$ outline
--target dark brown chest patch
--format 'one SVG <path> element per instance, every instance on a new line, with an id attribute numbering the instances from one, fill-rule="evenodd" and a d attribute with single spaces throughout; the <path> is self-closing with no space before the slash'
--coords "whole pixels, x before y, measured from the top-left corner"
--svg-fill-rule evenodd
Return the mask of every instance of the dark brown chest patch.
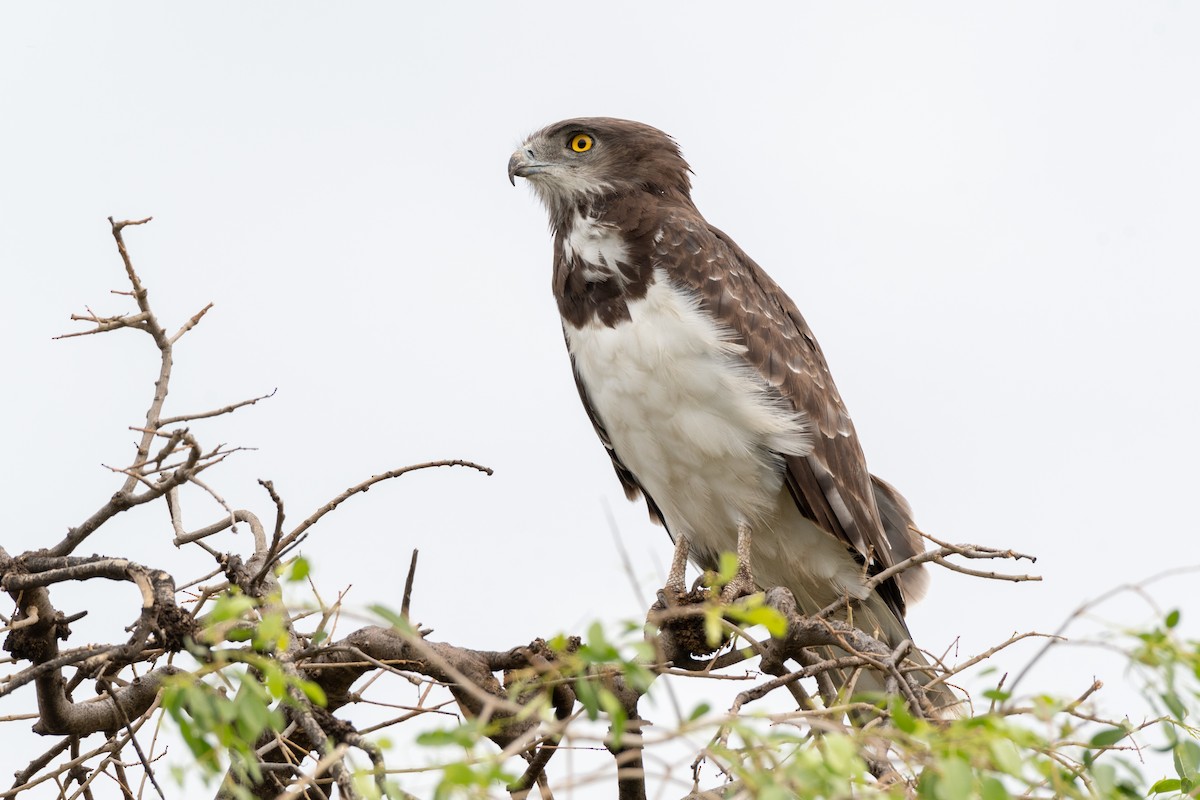
<path id="1" fill-rule="evenodd" d="M 664 216 L 661 198 L 642 192 L 599 198 L 587 207 L 582 207 L 555 233 L 553 289 L 561 316 L 574 327 L 580 327 L 594 320 L 611 327 L 630 318 L 628 303 L 644 297 L 654 280 L 653 273 L 655 267 L 654 236 L 661 229 Z M 619 237 L 624 246 L 624 258 L 619 264 L 588 264 L 567 247 L 576 216 L 592 220 L 593 224 L 606 227 Z"/>

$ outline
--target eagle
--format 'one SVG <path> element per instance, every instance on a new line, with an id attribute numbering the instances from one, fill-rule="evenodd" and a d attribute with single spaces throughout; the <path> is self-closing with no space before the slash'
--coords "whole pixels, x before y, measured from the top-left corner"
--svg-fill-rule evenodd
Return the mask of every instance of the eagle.
<path id="1" fill-rule="evenodd" d="M 648 124 L 593 116 L 556 122 L 530 135 L 510 157 L 507 176 L 526 178 L 547 211 L 554 238 L 552 284 L 579 396 L 630 501 L 643 497 L 652 519 L 665 527 L 676 547 L 667 588 L 682 594 L 687 560 L 704 570 L 716 569 L 721 552 L 738 553 L 738 580 L 791 589 L 802 612 L 811 614 L 841 600 L 854 600 L 854 623 L 894 646 L 911 638 L 904 619 L 908 605 L 923 596 L 928 579 L 922 567 L 910 568 L 870 589 L 869 577 L 923 551 L 908 503 L 891 485 L 869 473 L 859 440 L 817 341 L 792 300 L 727 234 L 708 223 L 691 199 L 690 168 L 673 138 Z M 858 688 L 881 687 L 880 677 L 863 674 Z M 915 648 L 911 659 L 928 666 Z"/>

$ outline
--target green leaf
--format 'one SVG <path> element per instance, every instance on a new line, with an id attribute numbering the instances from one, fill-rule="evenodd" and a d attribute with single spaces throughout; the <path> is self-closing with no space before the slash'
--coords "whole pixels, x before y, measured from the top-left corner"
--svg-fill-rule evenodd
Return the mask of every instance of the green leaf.
<path id="1" fill-rule="evenodd" d="M 1109 747 L 1114 745 L 1126 737 L 1129 733 L 1123 728 L 1112 727 L 1101 731 L 1093 736 L 1090 741 L 1091 747 L 1102 748 Z"/>
<path id="2" fill-rule="evenodd" d="M 568 639 L 566 635 L 560 632 L 547 642 L 547 646 L 553 651 L 557 653 L 563 653 L 567 651 L 568 647 Z"/>
<path id="3" fill-rule="evenodd" d="M 296 682 L 300 689 L 313 704 L 323 707 L 327 705 L 328 702 L 326 694 L 321 686 L 315 682 L 304 680 L 300 680 Z"/>
<path id="4" fill-rule="evenodd" d="M 708 703 L 702 702 L 694 708 L 688 718 L 688 722 L 693 722 L 703 717 L 711 711 L 711 707 Z"/>
<path id="5" fill-rule="evenodd" d="M 1179 609 L 1175 609 L 1168 613 L 1165 619 L 1165 624 L 1168 629 L 1172 629 L 1177 626 L 1181 618 L 1181 613 Z"/>
<path id="6" fill-rule="evenodd" d="M 180 728 L 181 734 L 196 760 L 209 769 L 215 769 L 218 765 L 214 763 L 217 759 L 216 752 L 213 747 L 196 727 L 190 725 Z"/>
<path id="7" fill-rule="evenodd" d="M 240 728 L 240 733 L 252 742 L 270 723 L 271 717 L 270 710 L 257 683 L 251 679 L 244 679 L 235 697 L 233 703 L 237 713 L 236 720 Z"/>
<path id="8" fill-rule="evenodd" d="M 918 779 L 918 798 L 934 798 L 938 797 L 940 777 L 936 769 L 931 765 L 923 769 Z"/>
<path id="9" fill-rule="evenodd" d="M 207 618 L 211 622 L 219 622 L 242 619 L 256 605 L 253 599 L 239 592 L 231 590 L 218 598 Z"/>
<path id="10" fill-rule="evenodd" d="M 990 741 L 989 746 L 994 764 L 1005 773 L 1015 776 L 1021 773 L 1023 764 L 1021 752 L 1016 744 L 1010 738 L 997 738 Z"/>
<path id="11" fill-rule="evenodd" d="M 1171 690 L 1161 695 L 1161 699 L 1173 716 L 1177 719 L 1182 721 L 1188 716 L 1188 710 L 1186 706 L 1180 699 L 1176 693 Z"/>
<path id="12" fill-rule="evenodd" d="M 1061 710 L 1063 704 L 1060 699 L 1042 693 L 1031 698 L 1033 705 L 1033 710 L 1035 717 L 1042 721 L 1047 722 L 1051 721 L 1055 715 Z"/>
<path id="13" fill-rule="evenodd" d="M 911 734 L 915 732 L 917 728 L 917 724 L 916 720 L 909 710 L 906 703 L 902 699 L 898 698 L 891 705 L 889 710 L 893 722 L 898 729 L 904 733 Z"/>
<path id="14" fill-rule="evenodd" d="M 618 698 L 608 689 L 601 687 L 598 692 L 598 697 L 600 705 L 610 719 L 613 743 L 614 747 L 619 748 L 626 729 L 627 715 Z"/>
<path id="15" fill-rule="evenodd" d="M 737 557 L 734 553 L 728 552 L 721 552 L 719 559 L 719 563 L 718 572 L 715 579 L 716 586 L 724 586 L 731 582 L 737 573 L 738 567 L 738 562 Z"/>
<path id="16" fill-rule="evenodd" d="M 576 697 L 584 708 L 590 720 L 597 720 L 599 713 L 599 701 L 594 684 L 586 678 L 580 678 L 575 683 Z"/>
<path id="17" fill-rule="evenodd" d="M 740 623 L 747 625 L 761 625 L 765 627 L 772 638 L 778 638 L 786 635 L 787 625 L 786 618 L 774 608 L 764 605 L 748 608 L 742 608 L 739 604 L 728 609 L 729 614 Z M 761 604 L 761 595 L 756 595 L 745 600 L 751 600 L 756 596 Z"/>
<path id="18" fill-rule="evenodd" d="M 393 611 L 385 606 L 376 604 L 368 607 L 370 611 L 383 619 L 393 627 L 407 633 L 415 633 L 411 622 L 405 617 L 397 612 Z"/>
<path id="19" fill-rule="evenodd" d="M 1092 769 L 1091 774 L 1093 784 L 1101 797 L 1107 797 L 1115 794 L 1117 787 L 1116 771 L 1112 764 L 1107 763 L 1098 764 Z"/>
<path id="20" fill-rule="evenodd" d="M 1174 764 L 1178 775 L 1181 779 L 1194 783 L 1200 778 L 1200 744 L 1190 740 L 1181 740 L 1175 746 L 1172 752 Z"/>
<path id="21" fill-rule="evenodd" d="M 254 637 L 254 646 L 256 650 L 270 652 L 285 649 L 288 643 L 288 635 L 281 613 L 272 613 L 264 616 L 257 627 Z"/>
<path id="22" fill-rule="evenodd" d="M 724 628 L 723 612 L 720 608 L 712 607 L 705 610 L 704 619 L 704 626 L 706 641 L 709 646 L 715 648 L 720 644 L 723 638 Z"/>
<path id="23" fill-rule="evenodd" d="M 586 639 L 587 643 L 584 654 L 585 660 L 591 663 L 603 663 L 620 659 L 620 654 L 616 647 L 607 637 L 601 622 L 592 622 L 588 629 Z"/>
<path id="24" fill-rule="evenodd" d="M 654 644 L 643 639 L 640 639 L 630 643 L 629 648 L 632 654 L 633 663 L 641 665 L 641 664 L 654 663 L 657 655 L 657 650 Z"/>
<path id="25" fill-rule="evenodd" d="M 281 668 L 274 661 L 267 661 L 259 667 L 263 675 L 264 682 L 272 697 L 277 699 L 281 699 L 286 695 L 287 681 L 286 677 Z"/>
<path id="26" fill-rule="evenodd" d="M 974 780 L 974 775 L 968 763 L 960 758 L 952 757 L 941 760 L 939 767 L 941 778 L 938 782 L 935 791 L 935 797 L 939 800 L 967 800 L 971 797 Z"/>
<path id="27" fill-rule="evenodd" d="M 1011 698 L 1011 693 L 998 689 L 985 690 L 982 694 L 987 699 L 999 702 L 1005 702 Z"/>
<path id="28" fill-rule="evenodd" d="M 602 624 L 598 620 L 589 625 L 586 636 L 587 646 L 597 650 L 604 649 L 608 646 L 608 642 L 606 638 Z"/>
<path id="29" fill-rule="evenodd" d="M 292 562 L 286 578 L 287 582 L 300 582 L 305 580 L 310 573 L 310 565 L 307 559 L 302 556 L 298 556 Z"/>
<path id="30" fill-rule="evenodd" d="M 980 795 L 981 800 L 1009 800 L 1010 795 L 1002 782 L 995 777 L 987 776 L 982 779 Z"/>
<path id="31" fill-rule="evenodd" d="M 1176 779 L 1161 779 L 1150 787 L 1150 792 L 1156 794 L 1171 792 L 1180 792 L 1182 784 L 1180 780 Z"/>
<path id="32" fill-rule="evenodd" d="M 477 783 L 476 774 L 469 765 L 459 762 L 447 764 L 443 771 L 442 785 L 437 788 L 437 796 L 443 796 L 443 786 L 450 787 L 469 787 Z"/>
<path id="33" fill-rule="evenodd" d="M 473 747 L 479 742 L 481 734 L 477 727 L 468 723 L 453 728 L 439 729 L 423 732 L 418 735 L 416 739 L 417 744 L 424 746 L 436 747 L 445 746 L 459 746 L 465 749 L 469 749 Z"/>
<path id="34" fill-rule="evenodd" d="M 858 756 L 856 743 L 851 737 L 837 734 L 828 734 L 820 739 L 825 763 L 835 774 L 846 777 L 853 777 L 862 771 L 863 765 Z"/>
<path id="35" fill-rule="evenodd" d="M 643 694 L 647 692 L 654 681 L 656 677 L 653 671 L 647 668 L 642 664 L 634 662 L 625 662 L 621 667 L 622 674 L 630 687 Z"/>

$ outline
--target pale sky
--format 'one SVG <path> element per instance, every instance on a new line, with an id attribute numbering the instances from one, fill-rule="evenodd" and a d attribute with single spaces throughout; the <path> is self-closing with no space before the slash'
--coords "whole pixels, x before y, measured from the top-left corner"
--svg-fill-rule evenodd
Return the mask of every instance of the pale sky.
<path id="1" fill-rule="evenodd" d="M 422 550 L 413 611 L 442 641 L 501 649 L 601 620 L 641 619 L 649 600 L 634 598 L 612 539 L 608 507 L 646 593 L 661 584 L 671 552 L 667 535 L 624 497 L 576 395 L 550 289 L 551 245 L 544 214 L 527 188 L 505 181 L 507 156 L 528 132 L 568 116 L 632 117 L 674 134 L 693 168 L 696 204 L 789 291 L 818 335 L 873 469 L 908 496 L 921 527 L 942 538 L 1035 553 L 1042 584 L 991 583 L 935 571 L 931 593 L 908 617 L 917 643 L 940 652 L 959 636 L 964 659 L 1016 631 L 1053 629 L 1083 600 L 1166 567 L 1200 563 L 1195 522 L 1200 268 L 1200 6 L 1187 2 L 1087 3 L 806 3 L 236 4 L 188 7 L 145 3 L 6 4 L 0 22 L 0 331 L 5 356 L 0 481 L 9 518 L 0 542 L 11 552 L 48 545 L 99 507 L 121 482 L 102 467 L 128 460 L 158 364 L 149 338 L 129 332 L 58 342 L 72 312 L 120 313 L 131 306 L 107 290 L 127 288 L 105 218 L 156 217 L 126 238 L 162 322 L 172 329 L 210 300 L 216 307 L 180 345 L 167 414 L 205 409 L 278 389 L 272 401 L 193 428 L 203 442 L 254 447 L 206 476 L 232 505 L 270 513 L 255 477 L 273 479 L 294 521 L 368 475 L 428 459 L 467 458 L 494 468 L 494 477 L 447 469 L 408 476 L 354 499 L 315 529 L 306 549 L 327 598 L 351 584 L 350 605 L 398 604 L 410 549 Z M 163 507 L 130 512 L 83 547 L 196 576 L 211 566 L 198 552 L 175 552 Z M 138 607 L 132 588 L 100 583 L 54 596 L 65 613 L 92 608 L 76 639 L 119 640 Z M 1066 694 L 1084 690 L 1094 674 L 1116 687 L 1111 710 L 1124 714 L 1120 666 L 1071 649 L 1044 682 Z M 0 776 L 49 746 L 20 722 L 0 724 Z M 1165 609 L 1181 603 L 1192 632 L 1200 609 L 1185 578 L 1155 590 Z M 1099 615 L 1129 623 L 1152 618 L 1144 602 L 1126 597 Z M 218 518 L 220 508 L 196 496 L 186 513 L 194 528 Z M 1000 670 L 1018 669 L 1032 649 L 997 658 Z M 0 714 L 18 713 L 28 696 L 0 704 Z"/>

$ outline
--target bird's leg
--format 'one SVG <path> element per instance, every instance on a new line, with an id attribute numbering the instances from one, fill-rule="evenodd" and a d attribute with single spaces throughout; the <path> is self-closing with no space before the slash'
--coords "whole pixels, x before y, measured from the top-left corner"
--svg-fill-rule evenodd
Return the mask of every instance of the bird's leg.
<path id="1" fill-rule="evenodd" d="M 721 593 L 722 602 L 729 603 L 741 597 L 755 593 L 758 590 L 751 571 L 750 563 L 752 540 L 751 529 L 748 523 L 743 520 L 738 522 L 737 555 L 737 570 L 733 578 L 723 589 Z"/>
<path id="2" fill-rule="evenodd" d="M 685 577 L 689 551 L 688 537 L 681 532 L 676 541 L 670 569 L 665 588 L 671 592 L 677 597 L 684 595 L 686 591 Z"/>

